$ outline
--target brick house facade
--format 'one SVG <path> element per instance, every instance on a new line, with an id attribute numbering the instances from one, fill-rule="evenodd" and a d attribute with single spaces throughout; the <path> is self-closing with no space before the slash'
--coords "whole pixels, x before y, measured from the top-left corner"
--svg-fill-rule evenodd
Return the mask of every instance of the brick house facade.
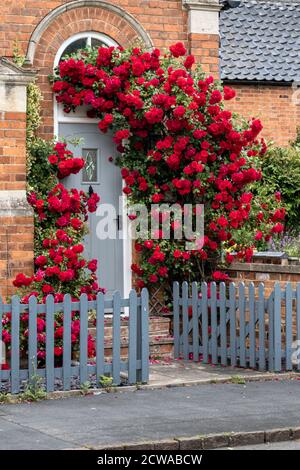
<path id="1" fill-rule="evenodd" d="M 235 18 L 241 8 L 241 15 L 244 1 L 234 9 L 221 5 L 218 0 L 114 0 L 110 1 L 98 0 L 15 0 L 1 5 L 0 54 L 3 58 L 0 64 L 0 271 L 0 295 L 5 297 L 11 293 L 11 280 L 20 271 L 29 274 L 33 266 L 33 219 L 31 211 L 26 202 L 25 184 L 26 180 L 25 133 L 26 125 L 26 102 L 25 93 L 27 83 L 35 78 L 42 92 L 42 123 L 39 136 L 52 139 L 55 130 L 53 96 L 48 78 L 52 71 L 59 48 L 72 36 L 89 31 L 100 33 L 124 47 L 139 39 L 149 48 L 154 47 L 164 48 L 180 40 L 202 65 L 205 71 L 232 83 L 239 95 L 231 105 L 232 109 L 248 116 L 258 115 L 263 120 L 266 138 L 271 138 L 284 145 L 295 136 L 297 124 L 300 120 L 299 108 L 292 101 L 291 81 L 267 77 L 263 80 L 244 77 L 242 81 L 232 73 L 221 73 L 227 66 L 225 57 L 227 30 L 232 20 L 231 11 Z M 7 60 L 12 58 L 15 41 L 27 59 L 24 68 L 20 69 Z M 259 6 L 259 1 L 251 2 Z"/>

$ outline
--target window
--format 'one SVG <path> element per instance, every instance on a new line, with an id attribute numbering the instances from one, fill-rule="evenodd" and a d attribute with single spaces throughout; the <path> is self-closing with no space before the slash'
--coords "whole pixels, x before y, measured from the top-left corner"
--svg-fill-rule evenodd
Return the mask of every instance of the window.
<path id="1" fill-rule="evenodd" d="M 54 62 L 54 70 L 67 55 L 70 55 L 83 48 L 90 47 L 94 47 L 98 48 L 102 46 L 107 47 L 113 46 L 117 47 L 118 43 L 105 34 L 91 31 L 86 31 L 74 35 L 70 37 L 61 45 L 56 54 Z M 81 106 L 76 109 L 76 112 L 69 114 L 64 113 L 63 106 L 60 102 L 58 104 L 54 96 L 54 135 L 59 136 L 59 127 L 58 123 L 92 122 L 96 122 L 98 121 L 92 118 L 88 118 L 86 114 L 88 106 Z M 84 184 L 92 183 L 97 184 L 100 168 L 94 168 L 95 160 L 95 156 L 93 152 L 88 154 L 89 166 L 90 169 L 88 174 L 84 172 Z M 94 149 L 86 149 L 90 151 Z"/>
<path id="2" fill-rule="evenodd" d="M 59 62 L 64 59 L 64 57 L 75 53 L 79 50 L 89 47 L 102 47 L 117 46 L 118 44 L 110 38 L 103 34 L 94 32 L 86 32 L 84 33 L 80 33 L 68 39 L 58 51 L 58 61 L 56 59 L 56 63 Z"/>

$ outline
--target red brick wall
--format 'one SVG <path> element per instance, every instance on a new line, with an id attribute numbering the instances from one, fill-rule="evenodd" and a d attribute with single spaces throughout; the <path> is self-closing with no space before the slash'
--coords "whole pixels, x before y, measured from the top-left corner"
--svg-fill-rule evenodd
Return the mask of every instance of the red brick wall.
<path id="1" fill-rule="evenodd" d="M 149 34 L 157 47 L 164 47 L 178 40 L 187 42 L 187 12 L 183 10 L 181 0 L 117 0 L 109 2 L 125 9 L 129 13 L 134 16 Z M 12 55 L 13 43 L 16 39 L 20 42 L 23 52 L 26 52 L 29 39 L 32 32 L 36 26 L 50 11 L 63 4 L 69 3 L 70 0 L 11 0 L 1 4 L 0 22 L 1 26 L 0 35 L 0 47 L 1 55 L 8 56 Z M 69 26 L 74 22 L 73 14 L 71 14 Z M 85 9 L 91 12 L 96 8 L 88 7 Z M 90 14 L 85 12 L 84 18 L 89 18 Z M 83 20 L 83 16 L 79 19 Z"/>
<path id="2" fill-rule="evenodd" d="M 201 64 L 204 72 L 212 74 L 216 77 L 220 76 L 219 75 L 219 36 L 214 34 L 197 34 L 193 33 L 189 34 L 190 52 L 195 56 L 197 63 Z"/>
<path id="3" fill-rule="evenodd" d="M 26 114 L 20 112 L 16 113 L 8 112 L 0 112 L 0 186 L 0 190 L 25 190 L 26 168 L 26 151 L 25 147 L 26 131 Z"/>
<path id="4" fill-rule="evenodd" d="M 29 275 L 33 272 L 33 217 L 26 209 L 26 202 L 23 201 L 19 203 L 12 203 L 11 211 L 9 208 L 6 215 L 1 214 L 0 219 L 0 296 L 4 300 L 13 293 L 12 281 L 19 272 Z M 0 112 L 0 191 L 5 190 L 11 190 L 24 192 L 26 187 L 26 150 L 25 146 L 26 138 L 26 113 L 22 112 Z M 4 211 L 0 200 L 0 210 Z M 4 205 L 7 207 L 7 200 Z"/>
<path id="5" fill-rule="evenodd" d="M 0 297 L 4 300 L 13 293 L 14 290 L 12 282 L 16 275 L 21 272 L 27 275 L 31 275 L 33 271 L 33 216 L 8 216 L 6 217 L 1 217 L 0 230 Z"/>
<path id="6" fill-rule="evenodd" d="M 233 111 L 240 113 L 246 118 L 255 116 L 261 118 L 264 128 L 262 134 L 266 139 L 271 140 L 280 145 L 286 145 L 295 138 L 297 126 L 300 126 L 300 106 L 293 104 L 292 99 L 293 89 L 289 86 L 282 86 L 241 84 L 237 85 L 235 83 L 232 87 L 236 90 L 237 94 L 236 98 L 228 103 L 228 107 Z"/>

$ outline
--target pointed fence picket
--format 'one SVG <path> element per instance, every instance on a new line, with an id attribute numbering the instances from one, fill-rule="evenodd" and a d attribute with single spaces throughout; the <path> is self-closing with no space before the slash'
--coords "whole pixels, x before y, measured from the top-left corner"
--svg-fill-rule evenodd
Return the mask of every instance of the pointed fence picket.
<path id="1" fill-rule="evenodd" d="M 115 292 L 112 299 L 106 299 L 103 293 L 98 294 L 96 300 L 89 301 L 86 294 L 82 294 L 79 301 L 72 301 L 71 296 L 67 294 L 61 303 L 55 303 L 53 296 L 48 296 L 45 304 L 38 304 L 36 297 L 31 297 L 28 305 L 21 304 L 19 297 L 13 295 L 11 304 L 4 304 L 0 298 L 0 340 L 7 321 L 11 323 L 11 340 L 6 352 L 6 360 L 8 367 L 2 367 L 0 361 L 0 391 L 10 392 L 16 394 L 24 388 L 24 382 L 28 383 L 37 376 L 41 377 L 47 392 L 51 392 L 57 389 L 69 390 L 76 385 L 79 386 L 91 380 L 96 388 L 101 386 L 100 377 L 105 375 L 112 378 L 112 383 L 118 386 L 127 375 L 127 384 L 144 383 L 148 382 L 149 376 L 149 333 L 148 329 L 149 315 L 149 298 L 147 289 L 143 289 L 139 295 L 135 290 L 130 291 L 129 298 L 122 298 L 119 292 Z M 57 313 L 63 316 L 63 336 L 61 340 L 62 352 L 61 360 L 58 364 L 54 349 L 56 345 L 55 332 L 55 320 Z M 95 343 L 95 358 L 88 358 L 89 313 L 95 310 L 95 328 L 96 332 Z M 74 312 L 79 312 L 80 324 L 79 354 L 76 355 L 72 346 L 72 316 Z M 108 314 L 112 319 L 112 346 L 111 361 L 105 358 L 105 320 Z M 39 319 L 44 319 L 46 323 L 45 345 L 45 359 L 42 365 L 38 349 L 38 340 L 39 336 L 38 323 Z M 121 322 L 125 310 L 128 317 L 128 357 L 122 357 Z M 23 315 L 28 315 L 28 326 L 27 330 L 28 344 L 28 351 L 21 351 L 20 346 L 21 336 L 25 332 L 20 330 L 20 321 Z"/>
<path id="2" fill-rule="evenodd" d="M 275 284 L 273 292 L 266 298 L 263 282 L 256 287 L 251 282 L 247 289 L 243 282 L 238 285 L 212 282 L 209 287 L 205 282 L 200 284 L 195 282 L 190 286 L 185 281 L 181 286 L 175 282 L 173 293 L 174 337 L 174 350 L 175 358 L 191 359 L 207 363 L 256 368 L 262 371 L 300 370 L 300 282 L 295 290 L 289 282 L 283 290 L 279 283 Z"/>

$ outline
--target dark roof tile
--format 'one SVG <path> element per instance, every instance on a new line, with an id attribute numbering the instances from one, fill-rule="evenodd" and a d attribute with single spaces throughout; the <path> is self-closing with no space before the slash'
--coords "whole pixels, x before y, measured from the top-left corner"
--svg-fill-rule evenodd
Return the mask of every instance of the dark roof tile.
<path id="1" fill-rule="evenodd" d="M 223 9 L 220 14 L 220 37 L 221 41 L 220 56 L 221 78 L 229 80 L 243 80 L 294 81 L 300 81 L 300 0 L 279 1 L 275 2 L 258 0 L 242 0 L 238 7 Z"/>

